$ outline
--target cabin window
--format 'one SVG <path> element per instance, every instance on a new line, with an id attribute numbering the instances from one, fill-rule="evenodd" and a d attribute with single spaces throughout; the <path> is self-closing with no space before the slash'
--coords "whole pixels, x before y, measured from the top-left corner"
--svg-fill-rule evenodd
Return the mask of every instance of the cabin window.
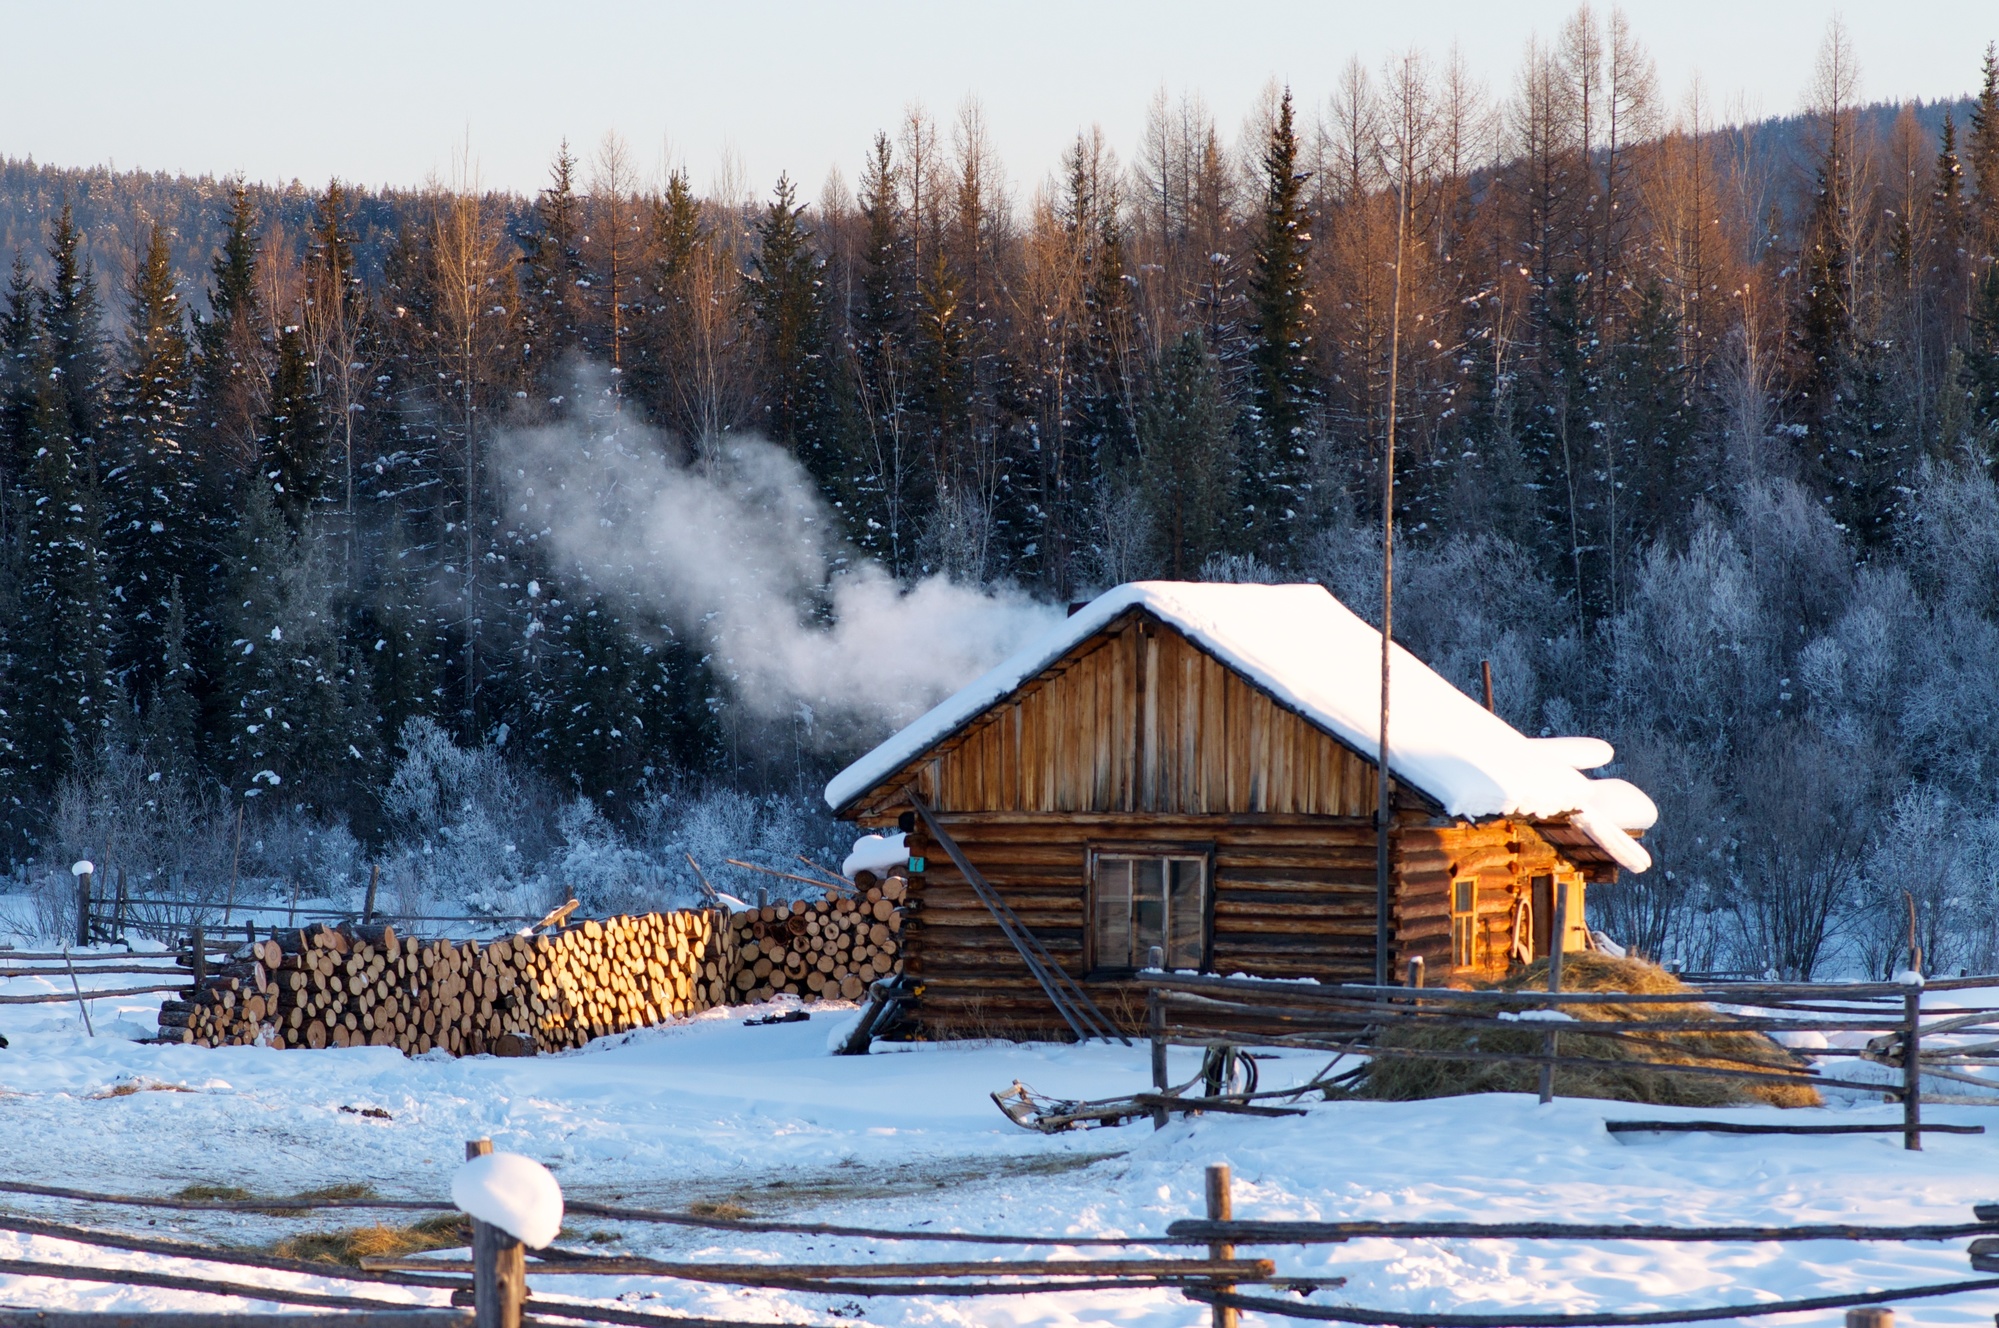
<path id="1" fill-rule="evenodd" d="M 1451 887 L 1451 917 L 1452 963 L 1455 968 L 1469 968 L 1475 963 L 1474 948 L 1476 905 L 1476 880 L 1456 880 Z"/>
<path id="2" fill-rule="evenodd" d="M 1161 948 L 1167 968 L 1200 969 L 1204 964 L 1207 881 L 1205 856 L 1106 854 L 1096 856 L 1092 895 L 1092 967 L 1101 970 L 1123 970 L 1145 967 L 1151 947 Z"/>

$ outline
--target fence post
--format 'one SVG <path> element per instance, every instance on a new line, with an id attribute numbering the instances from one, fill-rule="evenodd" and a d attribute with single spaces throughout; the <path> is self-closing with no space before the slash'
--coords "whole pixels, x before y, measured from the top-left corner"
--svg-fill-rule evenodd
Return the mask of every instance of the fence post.
<path id="1" fill-rule="evenodd" d="M 1567 928 L 1567 904 L 1569 891 L 1565 882 L 1559 876 L 1551 878 L 1550 892 L 1553 898 L 1548 961 L 1548 992 L 1554 995 L 1560 993 L 1561 973 Z M 1555 1063 L 1559 1048 L 1559 1033 L 1551 1031 L 1545 1036 L 1546 1060 L 1540 1071 L 1539 1100 L 1541 1104 L 1550 1104 L 1554 1095 Z"/>
<path id="2" fill-rule="evenodd" d="M 1419 955 L 1410 957 L 1407 966 L 1407 987 L 1419 990 L 1424 987 L 1425 971 L 1425 959 Z"/>
<path id="3" fill-rule="evenodd" d="M 198 988 L 205 979 L 206 971 L 205 928 L 198 922 L 191 928 L 191 970 L 193 977 L 193 984 Z"/>
<path id="4" fill-rule="evenodd" d="M 1903 1074 L 1903 1089 L 1904 1145 L 1906 1150 L 1920 1151 L 1922 1147 L 1920 1128 L 1920 1067 L 1919 1060 L 1921 987 L 1912 985 L 1905 989 L 1904 999 Z"/>
<path id="5" fill-rule="evenodd" d="M 1206 1170 L 1206 1215 L 1210 1222 L 1227 1222 L 1232 1220 L 1232 1192 L 1230 1167 L 1224 1163 L 1210 1164 Z M 1235 1308 L 1216 1303 L 1212 1307 L 1212 1328 L 1237 1328 L 1240 1316 Z M 1209 1247 L 1210 1260 L 1219 1261 L 1235 1259 L 1235 1246 L 1229 1243 L 1212 1243 Z M 1219 1295 L 1233 1294 L 1234 1285 L 1217 1280 L 1213 1288 Z"/>
<path id="6" fill-rule="evenodd" d="M 121 866 L 117 868 L 116 883 L 116 900 L 114 918 L 114 930 L 119 940 L 124 940 L 125 920 L 129 898 L 125 867 Z"/>
<path id="7" fill-rule="evenodd" d="M 1147 992 L 1147 1014 L 1151 1048 L 1151 1067 L 1154 1092 L 1164 1096 L 1169 1086 L 1168 1077 L 1165 1011 L 1161 991 L 1155 987 Z M 1163 1129 L 1169 1120 L 1166 1106 L 1162 1103 L 1155 1106 L 1152 1113 L 1155 1129 Z"/>
<path id="8" fill-rule="evenodd" d="M 364 904 L 363 921 L 364 925 L 372 922 L 376 907 L 379 876 L 379 863 L 373 863 L 371 867 L 371 873 Z"/>
<path id="9" fill-rule="evenodd" d="M 79 948 L 87 948 L 91 941 L 92 871 L 88 862 L 79 862 L 73 870 L 76 886 L 76 943 Z"/>
<path id="10" fill-rule="evenodd" d="M 473 1218 L 474 1294 L 475 1328 L 520 1328 L 526 1291 L 525 1280 L 524 1247 L 519 1240 L 494 1226 Z M 465 1152 L 467 1161 L 493 1152 L 490 1138 L 466 1141 Z"/>
<path id="11" fill-rule="evenodd" d="M 1894 1312 L 1892 1308 L 1879 1306 L 1849 1308 L 1845 1315 L 1845 1328 L 1894 1328 Z"/>

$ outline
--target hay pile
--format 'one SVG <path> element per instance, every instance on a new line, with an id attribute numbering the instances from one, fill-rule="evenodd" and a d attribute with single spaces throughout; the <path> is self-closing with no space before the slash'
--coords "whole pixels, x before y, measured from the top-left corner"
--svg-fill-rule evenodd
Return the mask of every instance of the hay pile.
<path id="1" fill-rule="evenodd" d="M 1383 1047 L 1541 1054 L 1549 1029 L 1561 1031 L 1560 1054 L 1624 1062 L 1622 1067 L 1558 1068 L 1556 1094 L 1676 1106 L 1705 1107 L 1760 1104 L 1787 1107 L 1822 1105 L 1816 1090 L 1806 1085 L 1671 1073 L 1666 1066 L 1707 1064 L 1736 1069 L 1799 1070 L 1803 1064 L 1768 1036 L 1754 1032 L 1658 1033 L 1641 1040 L 1587 1034 L 1589 1023 L 1639 1020 L 1703 1023 L 1718 1017 L 1710 1006 L 1693 999 L 1686 1004 L 1576 1005 L 1565 1007 L 1576 1023 L 1521 1022 L 1519 1029 L 1462 1029 L 1436 1024 L 1390 1026 L 1379 1041 Z M 1375 1058 L 1355 1090 L 1357 1096 L 1385 1100 L 1410 1100 L 1479 1093 L 1538 1091 L 1539 1067 L 1530 1063 L 1441 1060 L 1387 1056 Z M 1563 956 L 1564 990 L 1668 994 L 1693 991 L 1661 968 L 1643 961 L 1583 952 Z M 1484 987 L 1512 990 L 1546 988 L 1545 960 Z"/>

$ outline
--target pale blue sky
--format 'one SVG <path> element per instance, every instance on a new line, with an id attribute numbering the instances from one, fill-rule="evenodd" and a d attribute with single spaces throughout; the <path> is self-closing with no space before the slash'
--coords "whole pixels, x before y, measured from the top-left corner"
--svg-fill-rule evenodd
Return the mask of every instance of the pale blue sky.
<path id="1" fill-rule="evenodd" d="M 1341 0 L 1318 3 L 1065 0 L 978 4 L 892 0 L 565 4 L 448 0 L 55 3 L 0 0 L 0 153 L 66 165 L 102 163 L 320 183 L 333 174 L 365 184 L 414 184 L 449 171 L 453 147 L 467 135 L 486 185 L 537 188 L 556 143 L 565 135 L 587 155 L 607 129 L 619 130 L 648 174 L 670 149 L 705 189 L 732 147 L 757 194 L 786 168 L 812 197 L 835 163 L 851 181 L 874 129 L 895 124 L 911 101 L 947 120 L 967 95 L 977 96 L 1018 193 L 1039 182 L 1080 127 L 1097 122 L 1128 159 L 1153 89 L 1198 90 L 1231 136 L 1269 79 L 1289 80 L 1307 110 L 1321 106 L 1350 55 L 1373 63 L 1415 44 L 1441 56 L 1455 39 L 1495 92 L 1505 92 L 1529 33 L 1551 34 L 1575 7 L 1567 0 Z M 1971 89 L 1986 42 L 1999 37 L 1996 0 L 1829 4 L 1800 0 L 1638 0 L 1625 6 L 1675 102 L 1697 70 L 1714 105 L 1770 115 L 1796 109 L 1828 18 L 1842 11 L 1861 59 L 1866 98 L 1943 97 Z"/>

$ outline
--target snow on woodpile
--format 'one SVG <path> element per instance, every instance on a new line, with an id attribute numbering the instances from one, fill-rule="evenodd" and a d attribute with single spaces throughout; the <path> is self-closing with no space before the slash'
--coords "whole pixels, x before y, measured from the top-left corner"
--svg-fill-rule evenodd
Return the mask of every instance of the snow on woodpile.
<path id="1" fill-rule="evenodd" d="M 1319 586 L 1138 582 L 1116 587 L 1052 628 L 841 772 L 827 785 L 826 800 L 837 811 L 982 713 L 1129 609 L 1145 609 L 1233 667 L 1305 719 L 1362 753 L 1373 754 L 1379 746 L 1380 633 Z M 1572 822 L 1627 870 L 1645 871 L 1651 858 L 1629 833 L 1653 825 L 1657 809 L 1642 791 L 1622 780 L 1592 780 L 1580 771 L 1607 764 L 1614 755 L 1609 744 L 1594 738 L 1534 739 L 1522 734 L 1397 645 L 1392 652 L 1389 766 L 1395 777 L 1434 799 L 1448 815 L 1470 819 L 1509 816 Z"/>
<path id="2" fill-rule="evenodd" d="M 883 877 L 891 870 L 905 866 L 909 856 L 904 833 L 898 831 L 886 836 L 874 834 L 862 835 L 855 843 L 852 850 L 842 864 L 843 874 L 851 881 L 860 871 L 868 871 Z"/>

